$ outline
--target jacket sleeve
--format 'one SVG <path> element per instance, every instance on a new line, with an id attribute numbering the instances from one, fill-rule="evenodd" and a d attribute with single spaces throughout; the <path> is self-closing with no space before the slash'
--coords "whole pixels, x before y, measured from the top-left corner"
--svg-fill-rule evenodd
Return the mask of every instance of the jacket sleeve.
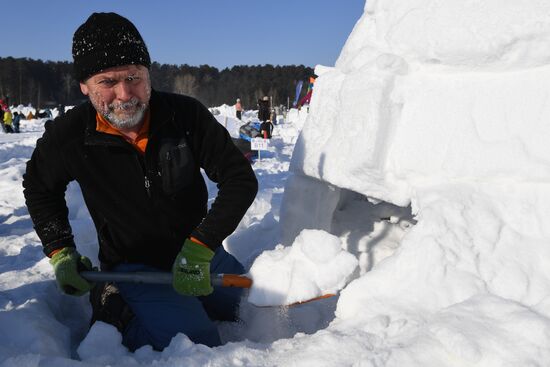
<path id="1" fill-rule="evenodd" d="M 193 140 L 194 149 L 199 158 L 199 162 L 209 179 L 218 184 L 218 193 L 210 209 L 204 219 L 191 235 L 205 243 L 211 248 L 215 248 L 221 245 L 223 240 L 234 231 L 255 198 L 258 188 L 258 182 L 249 162 L 234 144 L 228 132 L 203 105 L 199 103 Z"/>
<path id="2" fill-rule="evenodd" d="M 68 210 L 65 199 L 65 192 L 68 184 L 72 179 L 65 168 L 59 142 L 54 133 L 53 122 L 46 122 L 46 130 L 42 137 L 38 140 L 31 158 L 27 163 L 26 170 L 23 179 L 24 194 L 27 207 L 37 233 L 44 247 L 44 252 L 48 257 L 52 251 L 59 248 L 75 246 L 71 228 L 68 219 Z"/>

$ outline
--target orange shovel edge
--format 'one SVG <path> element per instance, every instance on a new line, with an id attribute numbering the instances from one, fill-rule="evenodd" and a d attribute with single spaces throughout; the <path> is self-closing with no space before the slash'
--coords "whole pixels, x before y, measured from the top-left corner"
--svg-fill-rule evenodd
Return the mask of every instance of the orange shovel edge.
<path id="1" fill-rule="evenodd" d="M 131 272 L 127 273 L 102 271 L 83 271 L 79 274 L 87 280 L 93 282 L 125 282 L 151 284 L 172 284 L 172 273 L 168 272 Z M 245 275 L 235 274 L 211 274 L 211 284 L 215 287 L 225 287 L 248 288 L 252 288 L 252 279 Z M 333 297 L 337 294 L 326 294 L 308 300 L 297 302 L 287 306 L 297 305 L 319 300 Z"/>
<path id="2" fill-rule="evenodd" d="M 243 275 L 233 274 L 211 274 L 211 280 L 213 287 L 217 283 L 219 286 L 226 287 L 251 288 L 252 284 L 252 279 Z"/>

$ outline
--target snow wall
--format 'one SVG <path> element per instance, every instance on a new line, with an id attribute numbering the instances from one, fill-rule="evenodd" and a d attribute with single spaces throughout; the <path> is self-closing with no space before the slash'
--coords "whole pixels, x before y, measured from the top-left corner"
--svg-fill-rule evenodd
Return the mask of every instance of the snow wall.
<path id="1" fill-rule="evenodd" d="M 550 133 L 547 81 L 550 76 L 550 3 L 543 1 L 504 1 L 494 0 L 465 2 L 424 0 L 401 2 L 396 0 L 367 1 L 364 14 L 354 28 L 334 68 L 317 66 L 318 76 L 308 122 L 304 128 L 293 157 L 292 171 L 321 180 L 331 184 L 401 205 L 408 203 L 424 179 L 449 181 L 506 178 L 540 181 L 550 179 L 550 156 L 547 144 Z"/>
<path id="2" fill-rule="evenodd" d="M 314 72 L 318 75 L 308 117 L 295 148 L 281 213 L 284 243 L 290 244 L 303 227 L 332 231 L 339 210 L 344 210 L 343 193 L 356 192 L 375 202 L 382 201 L 400 206 L 410 205 L 418 223 L 403 238 L 398 252 L 350 284 L 343 292 L 336 312 L 339 322 L 367 320 L 366 330 L 396 337 L 393 341 L 411 346 L 402 353 L 410 353 L 418 346 L 438 346 L 459 355 L 467 365 L 501 354 L 519 350 L 514 340 L 524 340 L 526 358 L 548 360 L 550 336 L 550 168 L 550 2 L 542 0 L 486 0 L 482 1 L 428 0 L 368 0 L 363 14 L 350 35 L 334 67 L 317 66 Z M 475 322 L 485 325 L 479 335 L 467 335 Z M 497 365 L 502 361 L 523 360 L 510 354 L 491 361 Z M 419 350 L 416 355 L 399 361 L 422 360 Z M 453 316 L 457 321 L 442 325 Z"/>

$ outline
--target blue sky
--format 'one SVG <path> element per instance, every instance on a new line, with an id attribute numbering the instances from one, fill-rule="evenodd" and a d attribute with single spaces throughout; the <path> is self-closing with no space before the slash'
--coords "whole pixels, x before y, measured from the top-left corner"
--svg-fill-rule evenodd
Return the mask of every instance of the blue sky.
<path id="1" fill-rule="evenodd" d="M 130 19 L 140 31 L 148 46 L 152 59 L 161 63 L 198 65 L 207 64 L 221 69 L 235 65 L 286 65 L 301 64 L 313 67 L 317 64 L 333 66 L 345 42 L 363 11 L 365 0 L 177 0 L 170 1 L 160 0 L 110 0 L 22 0 L 3 2 L 1 27 L 3 35 L 0 45 L 0 56 L 25 57 L 36 59 L 59 61 L 71 61 L 71 45 L 73 32 L 93 11 L 114 11 Z"/>

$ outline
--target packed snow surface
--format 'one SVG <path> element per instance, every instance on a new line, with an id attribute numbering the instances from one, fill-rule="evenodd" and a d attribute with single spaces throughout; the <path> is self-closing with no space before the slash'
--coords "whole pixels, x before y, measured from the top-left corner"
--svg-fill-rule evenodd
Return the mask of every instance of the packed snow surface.
<path id="1" fill-rule="evenodd" d="M 291 247 L 284 247 L 280 245 L 274 250 L 264 252 L 256 258 L 250 270 L 253 283 L 248 299 L 250 303 L 260 306 L 266 306 L 289 305 L 310 300 L 320 296 L 334 294 L 343 288 L 358 264 L 356 257 L 342 249 L 342 245 L 339 238 L 324 231 L 316 230 L 304 230 L 296 239 Z"/>

